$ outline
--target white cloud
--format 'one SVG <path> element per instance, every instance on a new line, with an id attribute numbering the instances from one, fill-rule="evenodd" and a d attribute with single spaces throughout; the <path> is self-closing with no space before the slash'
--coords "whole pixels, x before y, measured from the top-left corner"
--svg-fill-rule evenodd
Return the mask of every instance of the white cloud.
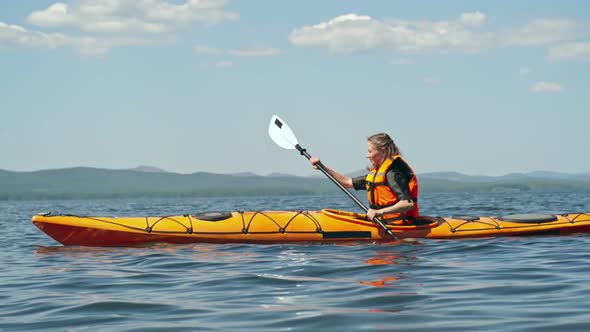
<path id="1" fill-rule="evenodd" d="M 30 31 L 20 26 L 14 25 L 9 25 L 0 21 L 0 47 L 9 48 L 19 48 L 17 47 L 34 48 L 51 49 L 63 46 L 68 43 L 68 39 L 65 35 L 58 33 L 47 34 L 42 32 Z"/>
<path id="2" fill-rule="evenodd" d="M 0 22 L 0 47 L 9 48 L 27 48 L 52 49 L 69 46 L 77 50 L 84 55 L 101 55 L 106 53 L 110 49 L 117 46 L 144 45 L 149 43 L 149 41 L 135 38 L 122 38 L 118 37 L 105 39 L 90 37 L 72 37 L 59 33 L 51 33 L 51 34 L 35 31 L 31 31 L 19 26 L 14 25 L 10 25 Z"/>
<path id="3" fill-rule="evenodd" d="M 575 32 L 576 24 L 573 20 L 562 18 L 538 18 L 530 21 L 520 28 L 508 30 L 504 32 L 500 38 L 501 44 L 507 46 L 515 46 L 528 47 L 543 46 L 562 41 L 571 39 L 575 37 Z"/>
<path id="4" fill-rule="evenodd" d="M 559 93 L 564 91 L 565 89 L 563 86 L 557 83 L 541 81 L 539 81 L 532 86 L 530 87 L 529 92 L 534 93 L 545 93 L 543 92 L 552 93 Z"/>
<path id="5" fill-rule="evenodd" d="M 187 0 L 181 3 L 174 3 L 162 0 L 80 0 L 69 4 L 56 2 L 45 9 L 31 13 L 27 18 L 27 22 L 45 29 L 61 29 L 60 33 L 50 33 L 27 30 L 20 26 L 10 25 L 0 22 L 0 47 L 32 47 L 45 49 L 70 46 L 87 55 L 99 55 L 107 53 L 112 48 L 160 43 L 170 40 L 171 33 L 192 23 L 211 25 L 238 18 L 238 14 L 224 10 L 226 0 Z"/>
<path id="6" fill-rule="evenodd" d="M 266 46 L 262 45 L 256 45 L 238 50 L 233 50 L 229 52 L 231 55 L 241 57 L 251 57 L 272 56 L 276 56 L 281 54 L 280 49 Z"/>
<path id="7" fill-rule="evenodd" d="M 470 26 L 475 26 L 473 27 L 481 26 L 485 24 L 487 20 L 486 16 L 483 13 L 479 12 L 474 12 L 470 13 L 465 13 L 461 15 L 459 20 L 463 25 Z"/>
<path id="8" fill-rule="evenodd" d="M 163 33 L 171 31 L 191 23 L 217 24 L 227 20 L 237 19 L 238 14 L 224 11 L 225 0 L 189 0 L 180 4 L 176 4 L 160 0 L 81 0 L 73 4 L 55 3 L 44 10 L 32 12 L 27 19 L 28 23 L 45 28 L 73 28 L 84 32 L 103 33 Z"/>
<path id="9" fill-rule="evenodd" d="M 484 30 L 488 19 L 486 15 L 477 11 L 462 14 L 453 20 L 434 21 L 426 20 L 378 20 L 366 15 L 350 14 L 339 16 L 325 22 L 293 29 L 288 38 L 294 46 L 320 48 L 335 54 L 344 54 L 385 49 L 395 53 L 400 56 L 390 62 L 394 64 L 406 64 L 408 56 L 427 53 L 442 54 L 457 52 L 473 53 L 495 46 L 520 46 L 524 47 L 553 46 L 549 51 L 548 58 L 553 61 L 566 60 L 586 60 L 590 58 L 589 43 L 554 44 L 575 39 L 577 24 L 572 20 L 564 18 L 538 18 L 531 20 L 519 28 L 498 33 Z M 236 19 L 239 15 L 226 9 L 226 0 L 79 0 L 70 2 L 55 2 L 45 9 L 33 12 L 27 18 L 28 23 L 41 27 L 45 32 L 27 30 L 19 26 L 0 24 L 0 46 L 50 48 L 71 46 L 86 54 L 104 54 L 114 47 L 120 47 L 160 43 L 173 37 L 175 32 L 192 24 L 212 25 Z M 256 45 L 246 48 L 226 51 L 204 46 L 194 46 L 194 52 L 201 55 L 227 54 L 240 57 L 275 56 L 282 54 L 281 49 L 260 45 Z"/>
<path id="10" fill-rule="evenodd" d="M 347 54 L 382 49 L 391 50 L 401 55 L 407 55 L 429 53 L 447 54 L 454 52 L 477 52 L 488 48 L 502 46 L 531 47 L 548 46 L 578 38 L 583 32 L 578 30 L 579 26 L 574 20 L 566 18 L 533 18 L 517 28 L 494 31 L 486 31 L 487 16 L 479 11 L 461 14 L 456 20 L 435 21 L 419 20 L 412 21 L 392 19 L 380 20 L 367 16 L 352 14 L 343 15 L 315 25 L 305 26 L 293 30 L 289 36 L 290 41 L 294 46 L 325 49 L 333 54 Z M 551 49 L 549 58 L 553 60 L 588 59 L 588 43 L 572 43 Z"/>
<path id="11" fill-rule="evenodd" d="M 27 22 L 40 26 L 44 26 L 49 27 L 72 24 L 75 23 L 74 18 L 68 12 L 68 5 L 63 3 L 56 3 L 51 5 L 44 11 L 36 11 L 29 15 Z"/>
<path id="12" fill-rule="evenodd" d="M 573 42 L 551 47 L 549 50 L 549 59 L 553 61 L 573 61 L 577 60 L 586 61 L 590 61 L 590 42 Z"/>
<path id="13" fill-rule="evenodd" d="M 337 17 L 327 22 L 323 22 L 316 25 L 303 27 L 296 29 L 290 34 L 289 39 L 291 43 L 297 46 L 326 48 L 332 53 L 349 53 L 371 49 L 379 47 L 382 42 L 380 35 L 385 34 L 385 25 L 366 16 L 361 16 L 354 14 L 350 14 Z"/>
<path id="14" fill-rule="evenodd" d="M 232 61 L 222 60 L 223 61 L 219 61 L 214 65 L 218 68 L 229 68 L 233 67 L 233 63 Z"/>
<path id="15" fill-rule="evenodd" d="M 519 74 L 522 76 L 527 76 L 532 73 L 532 70 L 530 68 L 526 67 L 521 67 L 519 70 Z"/>
<path id="16" fill-rule="evenodd" d="M 403 54 L 409 54 L 424 53 L 432 51 L 444 53 L 452 51 L 469 52 L 476 52 L 489 46 L 494 34 L 471 29 L 484 23 L 486 18 L 482 13 L 465 13 L 455 21 L 441 21 L 437 22 L 392 20 L 384 21 L 377 20 L 370 17 L 353 14 L 339 16 L 329 21 L 310 26 L 305 26 L 294 30 L 289 37 L 292 44 L 303 47 L 314 47 L 327 49 L 330 53 L 351 53 L 377 49 L 390 49 Z"/>

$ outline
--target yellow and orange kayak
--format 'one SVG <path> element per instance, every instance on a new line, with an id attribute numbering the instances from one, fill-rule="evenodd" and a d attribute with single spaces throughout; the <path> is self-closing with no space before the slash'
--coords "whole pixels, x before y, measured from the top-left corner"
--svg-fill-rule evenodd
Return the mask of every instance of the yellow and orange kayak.
<path id="1" fill-rule="evenodd" d="M 379 225 L 365 219 L 365 215 L 351 212 L 325 209 L 320 211 L 299 211 L 207 212 L 175 216 L 145 217 L 105 217 L 43 214 L 35 215 L 31 220 L 37 227 L 57 241 L 65 245 L 98 246 L 122 246 L 156 242 L 177 243 L 215 242 L 227 243 L 231 242 L 252 243 L 374 241 L 388 241 L 392 240 Z M 462 216 L 448 218 L 436 217 L 421 217 L 412 225 L 394 224 L 388 226 L 398 238 L 429 238 L 444 239 L 525 235 L 564 234 L 590 232 L 590 213 L 570 213 L 557 215 L 539 214 L 515 215 L 500 217 L 484 217 Z"/>

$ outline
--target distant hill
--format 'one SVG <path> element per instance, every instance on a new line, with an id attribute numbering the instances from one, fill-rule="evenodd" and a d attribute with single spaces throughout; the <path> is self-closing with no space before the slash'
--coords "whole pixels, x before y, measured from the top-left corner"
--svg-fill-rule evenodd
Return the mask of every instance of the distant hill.
<path id="1" fill-rule="evenodd" d="M 301 177 L 285 176 L 268 177 L 248 174 L 242 175 L 228 175 L 200 172 L 189 174 L 183 174 L 160 172 L 149 172 L 134 170 L 112 170 L 83 167 L 29 172 L 16 172 L 0 170 L 0 199 L 48 199 L 134 197 L 171 197 L 194 196 L 231 196 L 268 194 L 273 195 L 306 194 L 333 192 L 338 189 L 327 180 L 310 179 Z"/>
<path id="2" fill-rule="evenodd" d="M 498 177 L 486 176 L 476 176 L 466 175 L 461 173 L 455 172 L 435 172 L 429 173 L 419 174 L 419 180 L 440 180 L 460 182 L 475 183 L 481 182 L 480 183 L 493 181 L 498 180 Z"/>
<path id="3" fill-rule="evenodd" d="M 573 174 L 537 171 L 528 173 L 513 173 L 497 177 L 489 176 L 472 176 L 459 173 L 447 172 L 427 173 L 418 175 L 422 190 L 435 192 L 446 191 L 530 191 L 553 190 L 567 191 L 574 190 L 578 191 L 583 190 L 590 190 L 590 173 Z"/>
<path id="4" fill-rule="evenodd" d="M 146 166 L 141 166 L 131 170 L 114 170 L 83 167 L 29 172 L 17 172 L 0 170 L 0 199 L 58 199 L 136 197 L 172 197 L 280 195 L 336 193 L 339 189 L 324 177 L 302 177 L 284 174 L 272 174 L 268 176 L 262 176 L 251 173 L 221 174 L 198 172 L 191 174 L 170 173 L 160 169 Z M 545 172 L 517 173 L 497 177 L 479 176 L 471 176 L 458 173 L 441 172 L 418 174 L 421 192 L 496 191 L 590 191 L 590 174 L 572 174 Z"/>
<path id="5" fill-rule="evenodd" d="M 296 178 L 297 176 L 289 174 L 276 172 L 273 172 L 266 176 L 271 177 L 285 177 Z"/>
<path id="6" fill-rule="evenodd" d="M 137 167 L 129 170 L 142 172 L 157 173 L 166 173 L 168 172 L 164 170 L 159 168 L 150 166 L 145 166 L 141 165 Z"/>

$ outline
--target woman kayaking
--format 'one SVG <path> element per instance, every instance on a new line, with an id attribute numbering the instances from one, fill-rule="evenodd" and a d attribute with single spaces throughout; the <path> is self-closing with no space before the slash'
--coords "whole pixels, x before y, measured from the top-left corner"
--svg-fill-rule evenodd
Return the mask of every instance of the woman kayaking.
<path id="1" fill-rule="evenodd" d="M 376 217 L 387 223 L 401 220 L 406 224 L 412 223 L 419 216 L 418 199 L 418 185 L 417 178 L 413 170 L 401 156 L 401 152 L 387 133 L 379 133 L 369 137 L 367 145 L 367 157 L 371 163 L 368 175 L 352 178 L 341 174 L 329 168 L 324 165 L 324 169 L 330 174 L 342 185 L 347 188 L 353 188 L 357 190 L 367 190 L 370 207 L 367 212 L 367 219 L 371 220 Z M 313 157 L 309 160 L 314 167 L 318 169 L 319 158 Z"/>

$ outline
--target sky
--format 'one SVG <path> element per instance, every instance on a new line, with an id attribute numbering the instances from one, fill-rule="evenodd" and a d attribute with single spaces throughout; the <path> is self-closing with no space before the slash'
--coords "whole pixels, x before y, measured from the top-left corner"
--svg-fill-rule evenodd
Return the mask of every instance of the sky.
<path id="1" fill-rule="evenodd" d="M 574 173 L 590 173 L 590 109 L 590 1 L 543 1 L 441 1 L 263 0 L 75 0 L 71 1 L 21 0 L 0 3 L 0 170 L 30 171 L 81 166 L 118 169 L 147 165 L 178 173 L 203 172 L 311 175 L 316 173 L 301 154 L 280 148 L 267 136 L 271 115 L 278 115 L 291 127 L 300 144 L 330 167 L 345 174 L 367 167 L 366 138 L 375 133 L 388 132 L 417 173 L 449 171 L 475 175 L 494 175 L 541 170 Z"/>

